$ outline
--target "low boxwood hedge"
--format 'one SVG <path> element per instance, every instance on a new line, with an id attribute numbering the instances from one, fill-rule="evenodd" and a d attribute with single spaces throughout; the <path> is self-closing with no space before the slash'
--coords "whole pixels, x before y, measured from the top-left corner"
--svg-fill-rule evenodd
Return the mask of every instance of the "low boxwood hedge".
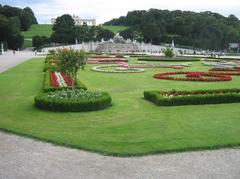
<path id="1" fill-rule="evenodd" d="M 35 98 L 35 105 L 37 108 L 51 111 L 68 112 L 79 112 L 92 111 L 101 110 L 111 106 L 111 101 L 112 101 L 111 97 L 108 93 L 104 92 L 97 92 L 84 90 L 80 89 L 81 90 L 76 90 L 74 94 L 72 91 L 67 89 L 64 90 L 44 93 L 38 94 Z"/>
<path id="2" fill-rule="evenodd" d="M 139 61 L 169 61 L 176 62 L 183 61 L 187 62 L 194 61 L 200 61 L 200 58 L 196 58 L 184 57 L 171 57 L 173 58 L 167 57 L 163 57 L 155 56 L 157 57 L 151 56 L 153 57 L 148 57 L 138 58 Z"/>
<path id="3" fill-rule="evenodd" d="M 171 91 L 167 92 L 161 91 L 145 91 L 144 93 L 144 97 L 145 99 L 154 103 L 159 106 L 168 106 L 187 105 L 191 105 L 210 104 L 231 103 L 236 103 L 240 102 L 240 89 L 223 89 L 219 90 L 205 90 L 185 91 Z M 176 94 L 185 94 L 178 96 L 174 96 L 170 98 L 163 95 L 161 94 L 167 94 L 165 93 Z"/>
<path id="4" fill-rule="evenodd" d="M 72 88 L 70 87 L 62 87 L 54 88 L 51 86 L 50 79 L 50 74 L 49 70 L 46 70 L 44 74 L 43 87 L 43 92 L 47 92 L 52 91 L 60 90 L 68 88 Z M 75 80 L 75 87 L 78 89 L 82 89 L 87 90 L 87 89 L 86 85 L 82 83 L 78 78 L 76 82 Z"/>

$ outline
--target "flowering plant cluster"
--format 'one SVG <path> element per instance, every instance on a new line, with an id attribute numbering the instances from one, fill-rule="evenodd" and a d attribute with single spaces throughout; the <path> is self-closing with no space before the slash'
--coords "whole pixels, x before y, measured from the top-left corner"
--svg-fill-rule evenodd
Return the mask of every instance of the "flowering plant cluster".
<path id="1" fill-rule="evenodd" d="M 154 75 L 154 78 L 161 79 L 171 80 L 180 81 L 198 81 L 211 82 L 228 81 L 232 80 L 231 76 L 226 75 L 217 73 L 215 72 L 185 72 L 179 71 L 181 72 L 173 72 L 159 73 Z M 185 73 L 186 77 L 173 77 L 169 75 L 184 75 Z M 204 78 L 204 76 L 207 76 L 207 78 Z"/>
<path id="2" fill-rule="evenodd" d="M 145 64 L 137 65 L 139 64 L 130 65 L 121 63 L 120 65 L 119 63 L 120 66 L 128 68 L 169 68 L 178 69 L 182 69 L 183 67 L 184 66 L 178 65 L 168 65 L 152 64 Z"/>
<path id="3" fill-rule="evenodd" d="M 240 102 L 240 89 L 217 89 L 215 90 L 204 90 L 184 91 L 178 91 L 174 90 L 170 91 L 144 91 L 144 97 L 145 99 L 154 103 L 159 106 L 168 106 L 189 105 L 193 105 L 212 104 L 229 103 L 233 103 Z"/>
<path id="4" fill-rule="evenodd" d="M 230 68 L 213 68 L 208 71 L 240 71 L 240 67 L 234 67 Z"/>
<path id="5" fill-rule="evenodd" d="M 92 68 L 93 71 L 98 72 L 114 73 L 136 73 L 143 72 L 146 70 L 142 68 L 128 68 L 117 65 L 103 65 L 101 66 L 96 66 Z"/>
<path id="6" fill-rule="evenodd" d="M 69 89 L 64 89 L 66 90 L 62 90 L 51 92 L 48 93 L 47 96 L 49 99 L 53 99 L 53 98 L 57 100 L 67 99 L 72 100 L 94 100 L 102 95 L 102 93 L 98 91 L 91 91 L 80 89 L 76 89 L 74 93 Z"/>
<path id="7" fill-rule="evenodd" d="M 215 91 L 178 91 L 172 90 L 174 91 L 166 92 L 160 92 L 159 94 L 163 96 L 165 98 L 181 97 L 186 96 L 202 95 L 209 95 L 213 94 L 212 95 L 216 94 L 219 95 L 223 95 L 231 92 L 223 90 Z"/>
<path id="8" fill-rule="evenodd" d="M 192 63 L 190 62 L 179 63 L 169 64 L 162 65 L 158 63 L 151 63 L 143 61 L 141 61 L 137 63 L 140 64 L 148 66 L 160 66 L 161 69 L 161 67 L 164 68 L 164 66 L 169 67 L 169 68 L 176 67 L 177 66 L 178 68 L 178 66 L 183 68 L 184 67 L 188 67 L 192 66 Z"/>
<path id="9" fill-rule="evenodd" d="M 201 63 L 206 66 L 214 66 L 218 67 L 229 68 L 230 67 L 231 68 L 238 65 L 238 63 L 232 61 L 224 62 L 209 61 L 202 61 Z"/>
<path id="10" fill-rule="evenodd" d="M 72 81 L 70 77 L 64 73 L 62 72 L 50 72 L 50 78 L 51 86 L 55 88 L 60 87 L 71 87 L 72 85 Z"/>
<path id="11" fill-rule="evenodd" d="M 99 58 L 101 59 L 97 58 L 89 58 L 87 62 L 89 64 L 115 64 L 123 62 L 126 62 L 129 61 L 121 58 Z"/>
<path id="12" fill-rule="evenodd" d="M 197 72 L 190 72 L 185 75 L 188 77 L 194 77 L 192 78 L 196 77 L 194 78 L 200 78 L 201 77 L 201 73 Z"/>

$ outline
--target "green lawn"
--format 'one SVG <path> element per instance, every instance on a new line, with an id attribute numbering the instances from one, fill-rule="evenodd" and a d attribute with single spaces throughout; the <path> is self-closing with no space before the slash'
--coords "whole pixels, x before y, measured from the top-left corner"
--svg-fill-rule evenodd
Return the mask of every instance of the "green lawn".
<path id="1" fill-rule="evenodd" d="M 24 32 L 22 32 L 22 34 L 24 37 L 25 38 L 31 38 L 36 35 L 41 36 L 43 36 L 50 37 L 53 31 L 52 30 L 52 25 L 50 24 L 35 24 L 33 25 L 32 25 L 28 31 Z M 114 32 L 115 33 L 116 33 L 123 30 L 127 29 L 129 27 L 123 26 L 101 26 L 105 29 L 108 29 Z"/>
<path id="2" fill-rule="evenodd" d="M 36 24 L 32 25 L 28 31 L 24 32 L 22 32 L 22 34 L 24 37 L 25 38 L 31 38 L 36 35 L 41 36 L 43 36 L 50 37 L 52 33 L 52 25 L 50 24 Z"/>
<path id="3" fill-rule="evenodd" d="M 30 47 L 32 47 L 32 40 L 26 39 L 24 39 L 24 42 L 22 48 L 23 49 Z"/>
<path id="4" fill-rule="evenodd" d="M 229 82 L 215 82 L 211 83 L 203 82 L 191 82 L 171 81 L 154 79 L 152 75 L 158 72 L 174 70 L 170 69 L 146 69 L 147 72 L 135 74 L 114 74 L 91 72 L 88 65 L 85 71 L 79 71 L 79 78 L 87 85 L 89 89 L 95 89 L 107 91 L 111 94 L 113 101 L 113 106 L 103 111 L 80 113 L 72 113 L 50 112 L 38 110 L 33 107 L 33 101 L 35 94 L 41 91 L 43 76 L 43 60 L 37 59 L 33 59 L 5 72 L 0 75 L 0 129 L 52 142 L 58 144 L 94 151 L 106 154 L 125 156 L 132 155 L 140 155 L 173 151 L 193 150 L 234 146 L 240 145 L 240 104 L 199 105 L 193 106 L 163 107 L 158 107 L 151 103 L 143 99 L 143 90 L 195 89 L 239 88 L 240 82 L 240 77 L 233 77 L 233 81 Z M 207 70 L 208 67 L 204 67 L 198 62 L 193 62 L 192 70 Z"/>
<path id="5" fill-rule="evenodd" d="M 129 27 L 126 26 L 102 26 L 102 28 L 110 30 L 115 33 L 125 30 Z"/>

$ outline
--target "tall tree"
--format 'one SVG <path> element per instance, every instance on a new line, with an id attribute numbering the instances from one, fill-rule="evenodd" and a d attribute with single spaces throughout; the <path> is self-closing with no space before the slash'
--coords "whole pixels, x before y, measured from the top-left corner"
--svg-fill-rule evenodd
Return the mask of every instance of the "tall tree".
<path id="1" fill-rule="evenodd" d="M 75 39 L 74 38 L 74 29 L 75 23 L 73 19 L 70 15 L 66 14 L 57 18 L 55 24 L 54 22 L 53 28 L 52 28 L 54 32 L 53 33 L 51 37 L 52 41 L 56 43 L 74 43 Z"/>
<path id="2" fill-rule="evenodd" d="M 32 24 L 38 24 L 37 20 L 34 13 L 30 7 L 25 7 L 27 8 L 22 9 L 27 12 L 31 15 L 32 20 Z"/>

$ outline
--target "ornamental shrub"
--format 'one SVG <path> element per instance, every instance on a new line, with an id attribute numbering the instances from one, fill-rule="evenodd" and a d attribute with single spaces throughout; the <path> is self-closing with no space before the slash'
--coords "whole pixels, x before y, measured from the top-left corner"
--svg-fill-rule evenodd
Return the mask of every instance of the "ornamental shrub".
<path id="1" fill-rule="evenodd" d="M 144 97 L 145 99 L 154 103 L 159 106 L 170 106 L 187 105 L 191 105 L 210 104 L 231 103 L 236 103 L 240 102 L 240 89 L 221 89 L 217 90 L 205 90 L 185 91 L 170 91 L 166 92 L 160 91 L 145 91 L 144 93 Z M 174 94 L 172 93 L 185 94 L 183 95 L 170 97 L 172 98 L 165 97 L 161 94 L 166 93 Z"/>
<path id="2" fill-rule="evenodd" d="M 173 49 L 167 48 L 164 50 L 165 57 L 166 57 L 170 58 L 174 56 Z"/>
<path id="3" fill-rule="evenodd" d="M 72 112 L 77 112 L 94 111 L 104 109 L 111 106 L 111 97 L 108 93 L 104 92 L 90 91 L 80 89 L 76 89 L 74 94 L 71 90 L 67 89 L 68 90 L 62 90 L 53 92 L 43 93 L 40 94 L 35 97 L 35 105 L 37 108 L 51 111 Z"/>

